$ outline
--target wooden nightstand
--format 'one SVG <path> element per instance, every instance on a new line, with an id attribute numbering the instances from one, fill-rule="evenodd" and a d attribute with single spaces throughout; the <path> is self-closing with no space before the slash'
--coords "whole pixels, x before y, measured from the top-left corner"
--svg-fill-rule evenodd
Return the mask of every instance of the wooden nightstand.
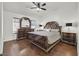
<path id="1" fill-rule="evenodd" d="M 71 27 L 70 29 L 66 28 L 63 30 L 62 31 L 62 41 L 69 44 L 76 45 L 77 44 L 76 40 L 77 42 L 76 37 L 76 28 L 74 31 Z"/>
<path id="2" fill-rule="evenodd" d="M 76 33 L 72 33 L 62 32 L 62 41 L 67 43 L 70 44 L 76 45 Z"/>

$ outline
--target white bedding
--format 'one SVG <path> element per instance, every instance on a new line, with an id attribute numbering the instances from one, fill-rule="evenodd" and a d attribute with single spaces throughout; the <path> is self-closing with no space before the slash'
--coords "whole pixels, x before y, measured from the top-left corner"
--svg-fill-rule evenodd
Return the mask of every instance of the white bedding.
<path id="1" fill-rule="evenodd" d="M 37 28 L 33 31 L 49 31 L 47 32 L 52 31 L 59 31 L 59 29 L 45 29 L 41 28 Z"/>
<path id="2" fill-rule="evenodd" d="M 52 32 L 44 31 L 37 31 L 33 32 L 28 32 L 30 33 L 39 35 L 43 36 L 47 36 L 48 38 L 48 44 L 51 44 L 55 42 L 61 38 L 60 33 L 57 31 L 50 31 Z"/>

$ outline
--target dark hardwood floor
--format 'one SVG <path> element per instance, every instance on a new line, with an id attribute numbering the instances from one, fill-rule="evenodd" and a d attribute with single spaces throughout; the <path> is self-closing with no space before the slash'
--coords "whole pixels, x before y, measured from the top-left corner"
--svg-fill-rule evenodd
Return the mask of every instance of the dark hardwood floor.
<path id="1" fill-rule="evenodd" d="M 27 40 L 23 39 L 24 40 L 20 40 L 16 41 L 18 40 L 14 41 L 5 42 L 4 45 L 3 55 L 6 56 L 76 56 L 77 55 L 77 51 L 75 46 L 69 45 L 65 43 L 61 42 L 55 46 L 55 47 L 51 49 L 52 50 L 48 52 L 50 53 L 46 53 L 37 47 L 32 44 Z"/>

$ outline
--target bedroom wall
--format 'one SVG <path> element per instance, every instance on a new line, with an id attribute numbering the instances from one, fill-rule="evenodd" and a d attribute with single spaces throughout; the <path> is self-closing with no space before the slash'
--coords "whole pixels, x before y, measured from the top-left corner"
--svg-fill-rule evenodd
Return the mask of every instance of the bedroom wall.
<path id="1" fill-rule="evenodd" d="M 3 24 L 4 22 L 3 26 L 4 30 L 3 28 L 3 33 L 4 39 L 3 37 L 4 41 L 14 40 L 16 37 L 17 36 L 13 34 L 13 17 L 17 17 L 20 18 L 26 16 L 24 17 L 28 17 L 32 20 L 38 20 L 36 18 L 29 16 L 24 15 L 11 12 L 7 11 L 4 10 L 3 15 Z"/>
<path id="2" fill-rule="evenodd" d="M 3 52 L 3 44 L 2 33 L 2 3 L 0 1 L 0 54 L 4 53 Z"/>
<path id="3" fill-rule="evenodd" d="M 66 13 L 61 13 L 63 14 L 59 13 L 60 14 L 62 15 L 60 15 L 56 14 L 58 15 L 53 14 L 55 15 L 51 14 L 51 16 L 47 16 L 49 17 L 45 19 L 42 23 L 44 24 L 49 21 L 56 21 L 60 24 L 59 25 L 64 27 L 66 25 L 64 24 L 70 22 L 74 24 L 72 25 L 76 24 L 76 20 L 77 22 L 76 18 L 75 14 L 76 16 L 76 11 L 75 13 L 69 12 L 71 15 L 67 16 L 69 15 L 63 15 Z"/>
<path id="4" fill-rule="evenodd" d="M 75 23 L 76 21 L 77 7 L 77 3 L 66 3 L 68 4 L 63 4 L 63 6 L 60 6 L 62 7 L 55 10 L 52 10 L 52 12 L 47 14 L 48 15 L 43 18 L 44 19 L 42 23 L 44 24 L 45 23 L 48 21 L 53 21 L 53 20 L 57 21 L 60 25 L 65 26 L 66 21 L 67 22 L 71 22 Z"/>

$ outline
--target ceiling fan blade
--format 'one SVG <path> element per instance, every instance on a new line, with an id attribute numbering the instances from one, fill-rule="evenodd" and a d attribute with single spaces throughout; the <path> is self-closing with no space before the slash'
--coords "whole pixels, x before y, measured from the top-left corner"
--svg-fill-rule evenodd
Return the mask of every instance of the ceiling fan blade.
<path id="1" fill-rule="evenodd" d="M 43 3 L 42 6 L 45 6 L 46 4 L 47 3 Z"/>
<path id="2" fill-rule="evenodd" d="M 38 2 L 38 8 L 40 8 L 40 2 Z"/>
<path id="3" fill-rule="evenodd" d="M 38 7 L 32 7 L 29 9 L 34 9 Z"/>
<path id="4" fill-rule="evenodd" d="M 37 6 L 36 2 L 32 2 L 33 4 Z"/>
<path id="5" fill-rule="evenodd" d="M 39 9 L 46 10 L 45 8 L 41 8 Z"/>

